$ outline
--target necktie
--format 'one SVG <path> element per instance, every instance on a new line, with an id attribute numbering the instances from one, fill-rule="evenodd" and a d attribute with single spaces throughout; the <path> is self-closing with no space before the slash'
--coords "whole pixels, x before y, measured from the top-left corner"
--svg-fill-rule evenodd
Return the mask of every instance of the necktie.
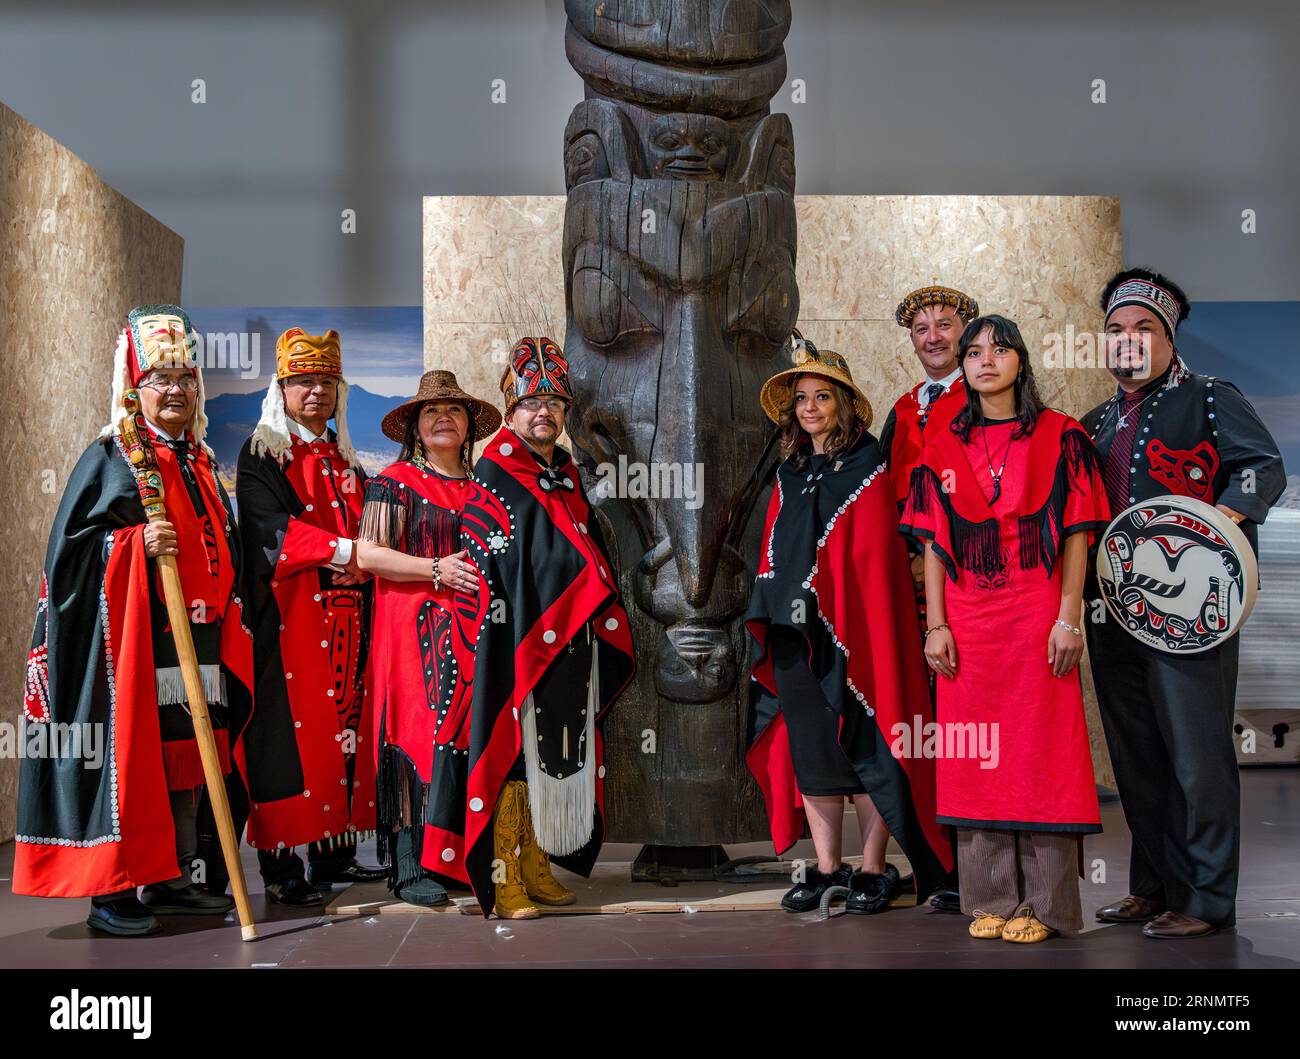
<path id="1" fill-rule="evenodd" d="M 944 392 L 945 388 L 942 384 L 931 382 L 926 389 L 927 401 L 927 407 L 931 404 Z"/>
<path id="2" fill-rule="evenodd" d="M 163 437 L 159 438 L 175 453 L 180 471 L 186 486 L 187 493 L 197 514 L 201 517 L 208 515 L 195 473 L 191 463 L 190 448 L 187 438 L 174 439 Z"/>
<path id="3" fill-rule="evenodd" d="M 1139 416 L 1136 409 L 1143 397 L 1141 392 L 1125 393 L 1117 411 L 1118 424 L 1104 463 L 1103 478 L 1113 515 L 1129 506 L 1129 497 L 1134 495 L 1131 470 L 1133 449 L 1138 427 Z"/>

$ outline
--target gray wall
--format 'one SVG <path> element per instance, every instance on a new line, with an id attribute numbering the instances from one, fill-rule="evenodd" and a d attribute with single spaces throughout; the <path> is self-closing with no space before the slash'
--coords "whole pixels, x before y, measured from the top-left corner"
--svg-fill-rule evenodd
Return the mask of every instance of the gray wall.
<path id="1" fill-rule="evenodd" d="M 50 2 L 0 5 L 0 99 L 96 167 L 101 177 L 186 238 L 185 301 L 196 306 L 420 304 L 420 197 L 426 194 L 562 193 L 560 136 L 582 84 L 564 60 L 561 0 L 193 4 Z M 1167 270 L 1197 300 L 1291 300 L 1300 298 L 1300 227 L 1293 195 L 1300 169 L 1293 133 L 1300 93 L 1294 49 L 1300 22 L 1295 3 L 984 2 L 797 0 L 788 47 L 790 77 L 807 81 L 807 103 L 791 105 L 788 86 L 775 105 L 793 115 L 801 193 L 1103 194 L 1121 196 L 1128 261 Z M 358 211 L 358 235 L 342 235 L 339 214 L 345 207 Z M 1095 106 L 1089 99 L 1093 78 L 1107 80 L 1109 102 Z M 1240 234 L 1244 208 L 1258 211 L 1258 235 Z M 490 81 L 506 79 L 507 103 L 490 103 Z M 207 103 L 191 103 L 191 80 L 206 78 Z"/>

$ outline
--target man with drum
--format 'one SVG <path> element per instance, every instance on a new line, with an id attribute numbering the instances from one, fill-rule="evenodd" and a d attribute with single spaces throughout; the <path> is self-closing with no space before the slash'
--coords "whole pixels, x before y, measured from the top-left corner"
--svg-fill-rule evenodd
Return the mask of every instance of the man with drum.
<path id="1" fill-rule="evenodd" d="M 1132 841 L 1129 896 L 1096 912 L 1101 922 L 1144 923 L 1143 934 L 1153 938 L 1200 937 L 1234 925 L 1239 859 L 1239 779 L 1232 736 L 1239 647 L 1229 615 L 1219 615 L 1220 639 L 1206 646 L 1205 622 L 1196 652 L 1188 653 L 1157 634 L 1159 623 L 1176 608 L 1171 592 L 1196 590 L 1194 577 L 1144 580 L 1165 594 L 1156 606 L 1135 605 L 1122 622 L 1101 603 L 1096 575 L 1089 577 L 1088 646 L 1103 724 Z M 1118 516 L 1138 502 L 1169 493 L 1209 505 L 1241 527 L 1250 550 L 1256 547 L 1256 529 L 1284 489 L 1286 477 L 1278 446 L 1243 394 L 1230 382 L 1190 372 L 1175 349 L 1174 334 L 1190 308 L 1185 292 L 1161 274 L 1132 268 L 1114 275 L 1102 293 L 1109 368 L 1118 383 L 1116 394 L 1081 420 L 1097 446 L 1112 512 Z M 1178 568 L 1189 543 L 1174 533 L 1167 538 L 1169 572 Z M 1216 520 L 1212 508 L 1201 508 L 1206 523 Z"/>

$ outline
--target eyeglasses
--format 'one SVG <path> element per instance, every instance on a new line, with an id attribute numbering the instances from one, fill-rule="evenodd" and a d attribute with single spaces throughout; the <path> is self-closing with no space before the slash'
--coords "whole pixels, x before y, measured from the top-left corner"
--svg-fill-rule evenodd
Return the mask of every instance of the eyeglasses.
<path id="1" fill-rule="evenodd" d="M 539 411 L 544 405 L 548 411 L 556 414 L 562 413 L 567 405 L 566 401 L 560 398 L 549 398 L 544 400 L 534 397 L 521 399 L 516 405 L 529 413 Z"/>
<path id="2" fill-rule="evenodd" d="M 170 379 L 159 376 L 151 375 L 146 377 L 140 382 L 141 387 L 150 389 L 160 393 L 165 393 L 175 387 L 186 393 L 196 393 L 198 388 L 198 380 L 194 375 L 188 375 L 174 379 Z"/>

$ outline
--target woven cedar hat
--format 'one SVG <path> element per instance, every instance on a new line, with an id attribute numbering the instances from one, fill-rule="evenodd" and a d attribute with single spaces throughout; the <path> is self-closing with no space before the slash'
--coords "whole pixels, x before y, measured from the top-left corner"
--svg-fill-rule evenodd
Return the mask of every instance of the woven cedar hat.
<path id="1" fill-rule="evenodd" d="M 470 409 L 472 421 L 472 440 L 481 440 L 491 435 L 502 423 L 502 415 L 496 407 L 469 394 L 460 388 L 454 373 L 446 370 L 432 370 L 423 374 L 415 396 L 387 413 L 382 422 L 382 432 L 397 443 L 403 443 L 409 419 L 426 401 L 453 400 L 463 402 Z"/>
<path id="2" fill-rule="evenodd" d="M 873 411 L 869 401 L 853 380 L 847 363 L 841 355 L 831 350 L 820 350 L 810 341 L 806 340 L 796 328 L 793 333 L 795 347 L 795 366 L 772 375 L 764 384 L 760 392 L 760 402 L 764 411 L 772 421 L 779 424 L 781 411 L 788 401 L 798 375 L 813 375 L 828 379 L 845 387 L 851 392 L 856 410 L 864 425 L 869 428 L 873 417 Z"/>
<path id="3" fill-rule="evenodd" d="M 968 323 L 979 315 L 979 306 L 975 299 L 959 290 L 943 286 L 927 286 L 914 291 L 905 296 L 896 309 L 895 317 L 898 324 L 903 327 L 910 328 L 914 317 L 921 308 L 931 305 L 946 305 L 955 309 L 964 323 Z"/>

